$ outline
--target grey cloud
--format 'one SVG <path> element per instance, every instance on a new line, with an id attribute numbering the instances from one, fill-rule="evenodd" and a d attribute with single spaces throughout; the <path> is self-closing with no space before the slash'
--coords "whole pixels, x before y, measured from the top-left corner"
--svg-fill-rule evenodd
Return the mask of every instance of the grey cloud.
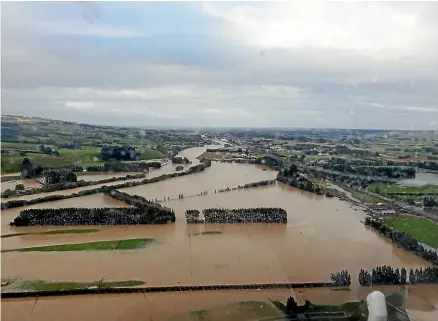
<path id="1" fill-rule="evenodd" d="M 325 48 L 270 48 L 239 43 L 232 35 L 179 34 L 175 33 L 157 36 L 144 36 L 141 30 L 122 28 L 117 37 L 102 37 L 103 33 L 113 30 L 95 22 L 101 18 L 101 12 L 84 6 L 84 10 L 90 10 L 87 17 L 95 24 L 87 36 L 69 32 L 72 26 L 57 27 L 58 22 L 48 26 L 58 32 L 35 32 L 36 28 L 32 28 L 32 17 L 22 15 L 16 10 L 2 25 L 2 112 L 34 115 L 116 125 L 120 122 L 146 126 L 152 124 L 173 125 L 220 125 L 249 126 L 360 127 L 399 128 L 408 126 L 416 128 L 433 128 L 437 119 L 433 111 L 438 104 L 436 89 L 438 85 L 438 42 L 430 42 L 416 52 L 398 57 L 375 57 L 352 50 Z M 426 26 L 436 25 L 435 15 L 423 8 Z M 372 116 L 377 107 L 370 106 L 370 102 L 388 107 L 379 111 L 379 117 Z M 402 112 L 396 120 L 393 115 L 396 111 Z M 23 26 L 19 22 L 24 19 L 30 19 Z M 438 35 L 436 30 L 430 39 Z M 41 26 L 42 21 L 33 21 Z"/>

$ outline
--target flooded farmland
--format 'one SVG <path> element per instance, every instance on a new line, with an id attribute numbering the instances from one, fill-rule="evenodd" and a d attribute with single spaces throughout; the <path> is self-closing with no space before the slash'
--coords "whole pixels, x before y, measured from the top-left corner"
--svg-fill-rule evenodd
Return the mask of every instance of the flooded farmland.
<path id="1" fill-rule="evenodd" d="M 99 232 L 86 234 L 26 235 L 2 239 L 2 250 L 34 246 L 138 238 L 151 238 L 160 241 L 141 249 L 121 251 L 45 252 L 10 252 L 2 254 L 2 276 L 57 281 L 142 280 L 149 286 L 264 283 L 277 282 L 311 282 L 328 281 L 330 273 L 347 268 L 352 274 L 355 281 L 359 270 L 385 264 L 395 267 L 412 267 L 429 266 L 427 262 L 399 248 L 362 224 L 364 213 L 345 202 L 320 196 L 281 184 L 215 194 L 214 190 L 275 178 L 276 172 L 256 165 L 213 162 L 211 167 L 202 172 L 152 184 L 122 189 L 125 193 L 141 195 L 149 199 L 174 198 L 183 193 L 187 198 L 161 202 L 174 210 L 176 215 L 175 224 L 140 226 L 98 226 Z M 168 293 L 147 295 L 157 306 L 146 308 L 143 294 L 99 296 L 99 300 L 88 300 L 92 297 L 47 298 L 39 299 L 37 307 L 32 315 L 32 319 L 39 320 L 74 307 L 83 317 L 73 314 L 77 320 L 141 320 L 148 313 L 165 313 L 156 318 L 171 317 L 170 313 L 184 307 L 202 308 L 203 304 L 226 303 L 226 291 L 208 293 Z M 184 214 L 186 209 L 257 207 L 283 207 L 288 213 L 288 224 L 186 224 Z M 25 208 L 90 207 L 117 207 L 126 205 L 102 194 L 96 194 L 83 197 L 38 204 Z M 29 227 L 13 228 L 7 224 L 25 207 L 2 210 L 2 234 L 30 231 L 45 231 L 55 229 L 48 227 Z M 252 291 L 233 291 L 230 300 L 250 300 L 266 293 L 284 301 L 286 294 L 285 290 L 256 292 Z M 325 292 L 328 297 L 339 297 L 341 301 L 355 297 L 364 298 L 357 288 L 352 292 Z M 6 301 L 4 312 L 15 310 L 19 301 L 24 311 L 35 299 Z M 192 160 L 206 148 L 194 148 L 184 152 Z M 425 295 L 428 301 L 436 311 L 437 297 Z M 172 171 L 176 166 L 168 165 L 156 172 Z M 188 197 L 207 190 L 208 195 Z M 87 312 L 79 312 L 86 300 Z M 113 306 L 107 309 L 100 308 L 100 304 L 107 306 Z M 321 298 L 316 293 L 308 297 Z M 168 310 L 169 305 L 174 306 L 176 310 Z"/>
<path id="2" fill-rule="evenodd" d="M 4 182 L 1 183 L 1 190 L 2 194 L 4 192 L 8 189 L 13 190 L 15 189 L 16 185 L 21 184 L 27 189 L 30 188 L 40 187 L 41 185 L 40 183 L 33 179 L 24 179 L 20 180 L 16 180 Z"/>
<path id="3" fill-rule="evenodd" d="M 57 235 L 56 244 L 85 242 L 89 241 L 144 237 L 156 239 L 163 243 L 132 251 L 100 252 L 46 252 L 18 253 L 12 252 L 3 254 L 2 269 L 4 277 L 18 275 L 28 279 L 69 280 L 93 281 L 103 277 L 108 280 L 129 279 L 144 280 L 149 285 L 254 283 L 317 281 L 327 281 L 331 272 L 346 268 L 357 274 L 361 268 L 369 268 L 382 264 L 397 266 L 414 267 L 429 265 L 425 261 L 397 247 L 362 224 L 364 213 L 351 209 L 348 203 L 319 196 L 281 184 L 244 190 L 214 194 L 214 188 L 222 187 L 275 177 L 275 171 L 265 171 L 254 165 L 215 163 L 204 172 L 135 188 L 126 188 L 122 191 L 152 198 L 173 193 L 183 193 L 187 190 L 199 192 L 208 188 L 209 194 L 165 202 L 165 205 L 175 210 L 177 223 L 157 226 L 129 226 L 99 227 L 100 232 L 81 235 Z M 186 209 L 203 209 L 209 207 L 237 208 L 238 207 L 276 206 L 284 208 L 288 213 L 288 224 L 224 224 L 186 225 L 184 216 Z M 90 196 L 41 204 L 37 207 L 91 206 L 115 206 L 114 202 L 106 203 L 104 196 Z M 22 236 L 3 240 L 2 249 L 11 249 Z M 34 237 L 25 246 L 35 246 L 49 243 L 43 238 Z M 2 217 L 10 221 L 20 209 L 3 210 Z M 17 232 L 18 228 L 12 228 L 2 223 L 3 233 Z M 92 269 L 75 269 L 78 260 L 84 266 L 92 266 Z M 216 231 L 221 233 L 205 236 L 204 231 Z M 179 269 L 173 269 L 176 261 Z M 33 268 L 27 268 L 31 261 Z M 219 185 L 215 178 L 225 186 Z M 155 187 L 165 183 L 161 188 Z"/>
<path id="4" fill-rule="evenodd" d="M 171 199 L 178 198 L 178 194 L 183 194 L 185 197 L 198 194 L 205 191 L 211 194 L 215 192 L 215 189 L 224 189 L 228 187 L 232 188 L 249 183 L 258 181 L 275 179 L 277 172 L 264 167 L 250 164 L 222 163 L 214 162 L 211 167 L 202 172 L 167 180 L 152 184 L 133 187 L 123 188 L 123 192 L 142 196 L 148 199 L 155 199 L 162 200 L 168 197 Z"/>

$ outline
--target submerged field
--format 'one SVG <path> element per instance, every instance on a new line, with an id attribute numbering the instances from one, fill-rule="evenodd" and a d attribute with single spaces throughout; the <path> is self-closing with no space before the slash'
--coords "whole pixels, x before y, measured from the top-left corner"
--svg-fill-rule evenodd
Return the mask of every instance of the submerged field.
<path id="1" fill-rule="evenodd" d="M 133 239 L 155 239 L 163 242 L 155 245 L 128 251 L 89 251 L 11 252 L 3 253 L 2 271 L 5 276 L 12 277 L 18 274 L 24 278 L 58 281 L 71 280 L 91 282 L 104 277 L 110 280 L 141 280 L 152 286 L 172 285 L 237 284 L 280 282 L 319 282 L 328 281 L 331 272 L 346 268 L 355 276 L 362 269 L 385 264 L 395 266 L 416 267 L 429 265 L 425 261 L 397 247 L 361 223 L 365 214 L 360 210 L 354 210 L 348 203 L 316 195 L 281 184 L 224 193 L 214 193 L 214 189 L 243 183 L 247 181 L 259 181 L 276 174 L 253 165 L 215 163 L 204 172 L 168 180 L 166 185 L 160 183 L 148 185 L 134 192 L 130 187 L 121 191 L 148 196 L 177 195 L 186 191 L 208 191 L 208 195 L 189 197 L 161 203 L 175 210 L 176 218 L 175 224 L 148 226 L 100 226 L 98 232 L 82 234 L 26 235 L 2 239 L 2 250 L 50 246 L 55 250 L 59 245 Z M 288 212 L 288 224 L 220 224 L 186 225 L 184 214 L 187 209 L 204 209 L 214 207 L 232 208 L 249 207 L 282 207 Z M 83 206 L 103 206 L 109 200 L 104 196 L 97 194 L 81 198 L 37 204 L 42 207 Z M 54 230 L 49 227 L 14 228 L 6 225 L 21 209 L 9 209 L 1 212 L 6 224 L 2 220 L 2 234 L 45 231 Z M 78 262 L 93 269 L 74 269 Z M 27 268 L 32 261 L 32 269 Z M 223 173 L 231 173 L 229 177 Z"/>
<path id="2" fill-rule="evenodd" d="M 335 198 L 330 199 L 281 184 L 216 194 L 214 190 L 275 178 L 276 172 L 259 166 L 243 164 L 213 163 L 211 167 L 200 173 L 143 186 L 121 189 L 125 193 L 141 195 L 150 199 L 159 199 L 163 205 L 174 209 L 176 216 L 175 224 L 140 226 L 89 226 L 97 231 L 91 233 L 61 232 L 72 228 L 36 227 L 13 228 L 7 224 L 25 208 L 96 207 L 127 205 L 102 194 L 98 194 L 2 211 L 2 236 L 15 233 L 15 237 L 3 237 L 2 251 L 19 250 L 2 253 L 2 277 L 13 278 L 19 276 L 24 280 L 45 280 L 33 283 L 33 287 L 95 286 L 96 280 L 134 280 L 152 286 L 271 283 L 276 282 L 317 282 L 328 281 L 331 272 L 347 268 L 355 281 L 360 268 L 370 269 L 379 264 L 410 268 L 430 265 L 418 257 L 401 249 L 362 223 L 365 213 Z M 34 307 L 35 300 L 4 300 L 1 307 L 10 320 L 22 320 L 23 314 L 32 312 L 32 319 L 41 320 L 49 316 L 68 320 L 70 311 L 75 320 L 98 320 L 169 319 L 184 315 L 190 310 L 199 311 L 223 307 L 237 301 L 268 302 L 272 299 L 284 301 L 294 290 L 269 291 L 218 291 L 214 293 L 175 293 L 127 295 L 110 295 L 103 297 L 40 298 Z M 265 207 L 282 207 L 288 212 L 288 224 L 218 224 L 186 225 L 184 214 L 187 209 Z M 365 298 L 354 284 L 351 291 L 306 292 L 306 297 L 322 304 L 341 303 Z M 428 293 L 428 309 L 436 309 L 436 298 Z M 155 175 L 175 169 L 170 165 L 150 174 Z M 184 151 L 187 156 L 199 155 L 200 148 Z M 128 244 L 127 251 L 118 251 L 120 244 Z M 146 246 L 152 240 L 160 240 L 152 246 Z M 184 199 L 177 199 L 178 194 L 184 194 Z M 209 193 L 201 196 L 195 195 L 205 191 Z"/>

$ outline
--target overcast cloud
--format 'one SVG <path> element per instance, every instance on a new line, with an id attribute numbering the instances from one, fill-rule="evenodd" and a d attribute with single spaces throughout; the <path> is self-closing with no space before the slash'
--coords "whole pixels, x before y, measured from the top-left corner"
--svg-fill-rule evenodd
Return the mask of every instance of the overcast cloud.
<path id="1" fill-rule="evenodd" d="M 129 126 L 193 126 L 308 127 L 422 129 L 438 129 L 438 2 L 356 2 L 293 1 L 268 3 L 233 2 L 161 3 L 107 3 L 1 2 L 1 49 L 2 113 L 45 117 L 90 123 Z"/>

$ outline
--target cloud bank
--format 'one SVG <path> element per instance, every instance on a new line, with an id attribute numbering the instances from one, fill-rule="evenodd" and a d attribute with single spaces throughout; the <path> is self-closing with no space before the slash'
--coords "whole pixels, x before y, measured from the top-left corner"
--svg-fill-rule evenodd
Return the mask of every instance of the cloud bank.
<path id="1" fill-rule="evenodd" d="M 436 129 L 438 114 L 438 4 L 431 3 L 294 1 L 290 2 L 258 3 L 237 2 L 165 3 L 2 3 L 2 113 L 18 114 L 101 124 L 132 126 L 191 126 L 308 127 L 423 129 Z"/>

